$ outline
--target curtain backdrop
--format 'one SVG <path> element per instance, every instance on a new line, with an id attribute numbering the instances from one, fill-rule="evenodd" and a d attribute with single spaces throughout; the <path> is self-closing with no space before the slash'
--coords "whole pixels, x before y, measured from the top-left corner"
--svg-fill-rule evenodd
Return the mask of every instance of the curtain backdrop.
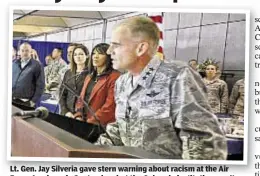
<path id="1" fill-rule="evenodd" d="M 45 57 L 50 54 L 51 54 L 53 50 L 55 47 L 62 48 L 63 50 L 62 58 L 68 63 L 67 58 L 67 48 L 69 44 L 69 43 L 50 42 L 36 41 L 17 40 L 13 40 L 13 47 L 16 49 L 18 49 L 20 45 L 24 42 L 27 42 L 31 44 L 33 49 L 35 49 L 37 51 L 39 58 L 41 62 L 44 66 L 46 65 L 45 61 Z"/>

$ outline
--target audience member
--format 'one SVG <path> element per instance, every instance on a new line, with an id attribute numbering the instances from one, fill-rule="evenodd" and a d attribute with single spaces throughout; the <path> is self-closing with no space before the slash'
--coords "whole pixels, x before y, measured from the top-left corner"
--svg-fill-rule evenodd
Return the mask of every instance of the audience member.
<path id="1" fill-rule="evenodd" d="M 83 45 L 77 45 L 74 49 L 72 53 L 71 68 L 68 70 L 66 72 L 63 79 L 63 82 L 71 88 L 79 95 L 82 89 L 83 84 L 86 76 L 88 73 L 88 67 L 87 69 L 89 58 L 89 52 L 87 48 Z M 65 86 L 61 85 L 60 87 L 60 91 L 61 101 L 60 99 L 61 114 L 69 117 L 73 117 L 73 114 L 75 114 L 75 104 L 77 99 L 76 98 L 74 94 L 65 88 Z"/>
<path id="2" fill-rule="evenodd" d="M 22 59 L 18 59 L 13 62 L 12 69 L 12 95 L 13 101 L 17 103 L 22 105 L 34 107 L 36 102 L 39 100 L 43 92 L 44 88 L 44 73 L 41 64 L 30 57 L 31 49 L 32 49 L 30 44 L 25 42 L 26 43 L 21 44 L 19 50 Z"/>
<path id="3" fill-rule="evenodd" d="M 232 116 L 232 117 L 240 120 L 244 120 L 244 85 L 245 87 L 244 79 L 239 79 L 234 85 L 230 96 L 229 103 L 229 112 Z"/>
<path id="4" fill-rule="evenodd" d="M 12 53 L 12 61 L 14 62 L 17 58 L 17 52 L 15 48 L 13 46 Z"/>
<path id="5" fill-rule="evenodd" d="M 37 51 L 34 49 L 32 49 L 31 52 L 31 58 L 38 61 L 39 63 L 40 61 Z"/>
<path id="6" fill-rule="evenodd" d="M 71 62 L 73 57 L 72 52 L 73 54 L 73 51 L 78 44 L 74 43 L 73 43 L 69 44 L 69 45 L 67 49 L 67 59 L 70 64 Z"/>
<path id="7" fill-rule="evenodd" d="M 52 91 L 56 91 L 58 88 L 65 73 L 67 69 L 67 65 L 65 61 L 61 58 L 62 54 L 62 49 L 60 48 L 55 48 L 52 53 L 52 59 L 53 59 L 50 64 L 47 67 L 45 70 L 45 81 L 46 85 L 45 88 L 47 92 Z"/>
<path id="8" fill-rule="evenodd" d="M 196 59 L 193 59 L 189 60 L 189 65 L 193 70 L 197 70 L 197 68 L 198 64 Z"/>
<path id="9" fill-rule="evenodd" d="M 217 64 L 211 63 L 206 66 L 206 77 L 203 78 L 203 80 L 207 88 L 208 100 L 213 112 L 216 113 L 227 113 L 228 107 L 228 87 L 225 81 L 219 79 L 220 72 Z"/>
<path id="10" fill-rule="evenodd" d="M 106 125 L 111 122 L 115 122 L 115 113 L 114 90 L 115 81 L 116 81 L 120 74 L 120 73 L 112 68 L 111 56 L 106 53 L 110 45 L 102 43 L 95 46 L 92 51 L 90 61 L 90 72 L 91 74 L 86 77 L 80 96 L 80 98 L 77 103 L 76 106 L 77 113 L 73 116 L 75 117 L 93 124 L 100 124 L 96 121 L 99 120 L 101 124 Z M 89 105 L 95 114 L 97 120 L 93 115 L 84 104 L 82 100 L 89 104 Z"/>
<path id="11" fill-rule="evenodd" d="M 50 65 L 53 60 L 52 55 L 50 54 L 45 57 L 45 62 L 46 66 Z"/>

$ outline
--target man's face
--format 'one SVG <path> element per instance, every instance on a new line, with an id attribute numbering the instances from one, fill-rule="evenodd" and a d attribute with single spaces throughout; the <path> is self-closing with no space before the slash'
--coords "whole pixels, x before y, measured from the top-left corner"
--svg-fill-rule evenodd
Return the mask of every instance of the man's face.
<path id="1" fill-rule="evenodd" d="M 19 53 L 21 57 L 21 59 L 29 59 L 30 58 L 31 50 L 31 46 L 27 44 L 23 44 L 20 46 Z"/>
<path id="2" fill-rule="evenodd" d="M 72 59 L 72 54 L 75 47 L 76 46 L 69 46 L 67 49 L 67 58 L 70 63 Z"/>
<path id="3" fill-rule="evenodd" d="M 197 62 L 195 61 L 191 61 L 190 64 L 190 65 L 195 71 L 197 68 Z"/>
<path id="4" fill-rule="evenodd" d="M 133 68 L 136 65 L 137 61 L 137 60 L 136 50 L 138 42 L 134 42 L 134 40 L 130 32 L 122 27 L 117 27 L 112 33 L 111 44 L 108 50 L 107 49 L 107 54 L 111 54 L 111 55 L 113 66 L 114 69 L 118 69 L 129 70 Z"/>
<path id="5" fill-rule="evenodd" d="M 60 51 L 58 49 L 54 49 L 52 53 L 52 57 L 56 59 L 60 57 L 61 55 Z"/>
<path id="6" fill-rule="evenodd" d="M 52 60 L 52 57 L 51 56 L 47 56 L 46 55 L 45 60 L 46 65 L 49 65 Z"/>

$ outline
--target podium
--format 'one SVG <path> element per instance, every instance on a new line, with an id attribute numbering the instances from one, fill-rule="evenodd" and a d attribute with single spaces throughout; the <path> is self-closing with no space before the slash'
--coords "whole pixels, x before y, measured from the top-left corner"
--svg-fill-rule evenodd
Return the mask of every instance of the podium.
<path id="1" fill-rule="evenodd" d="M 130 147 L 112 146 L 105 146 L 95 145 L 79 137 L 52 124 L 47 121 L 37 118 L 29 118 L 17 116 L 12 116 L 12 123 L 11 146 L 12 156 L 27 157 L 63 157 L 104 158 L 128 158 L 151 159 L 163 159 L 163 157 L 157 155 L 146 151 L 139 148 Z M 13 113 L 19 109 L 13 107 Z"/>

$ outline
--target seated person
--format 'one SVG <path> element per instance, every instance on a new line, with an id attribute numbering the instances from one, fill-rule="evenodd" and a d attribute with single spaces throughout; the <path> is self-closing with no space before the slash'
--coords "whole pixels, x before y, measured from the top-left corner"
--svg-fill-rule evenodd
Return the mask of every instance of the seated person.
<path id="1" fill-rule="evenodd" d="M 111 122 L 115 122 L 115 113 L 114 90 L 115 82 L 120 74 L 120 73 L 112 68 L 112 63 L 111 56 L 107 54 L 107 49 L 109 48 L 109 44 L 102 43 L 95 46 L 92 51 L 90 61 L 90 73 L 86 78 L 80 95 L 80 99 L 77 101 L 76 108 L 77 113 L 73 116 L 76 118 L 93 124 L 99 124 L 98 120 L 102 125 L 106 125 Z M 89 106 L 94 112 L 95 116 L 91 113 L 89 109 L 85 106 L 83 100 L 90 105 Z"/>
<path id="2" fill-rule="evenodd" d="M 83 84 L 86 76 L 88 73 L 87 68 L 89 60 L 89 52 L 87 48 L 83 45 L 77 45 L 74 49 L 72 53 L 72 59 L 70 64 L 71 66 L 69 70 L 67 70 L 65 74 L 62 82 L 69 86 L 71 88 L 79 95 L 82 89 Z M 61 97 L 60 101 L 61 115 L 64 115 L 69 117 L 73 117 L 73 114 L 75 114 L 75 108 L 76 98 L 74 94 L 68 90 L 62 85 L 60 87 L 60 97 Z"/>

